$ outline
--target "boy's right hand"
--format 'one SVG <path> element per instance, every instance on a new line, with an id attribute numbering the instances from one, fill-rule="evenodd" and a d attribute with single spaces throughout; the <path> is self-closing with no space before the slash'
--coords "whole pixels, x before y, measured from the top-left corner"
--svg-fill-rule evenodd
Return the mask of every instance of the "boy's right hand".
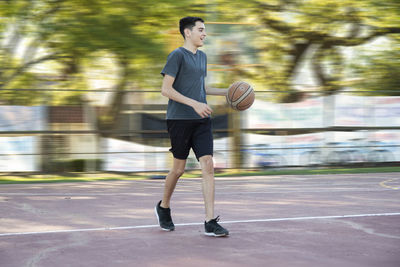
<path id="1" fill-rule="evenodd" d="M 196 102 L 193 106 L 193 108 L 197 114 L 198 114 L 203 118 L 205 118 L 209 116 L 213 112 L 211 108 L 206 104 L 201 102 Z"/>

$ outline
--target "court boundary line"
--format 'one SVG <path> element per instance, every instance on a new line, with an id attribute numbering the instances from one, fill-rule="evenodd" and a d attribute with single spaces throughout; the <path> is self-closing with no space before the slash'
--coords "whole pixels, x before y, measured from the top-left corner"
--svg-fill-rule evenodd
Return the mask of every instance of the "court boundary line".
<path id="1" fill-rule="evenodd" d="M 397 190 L 400 189 L 400 187 L 396 185 L 396 186 L 387 185 L 386 183 L 394 182 L 395 181 L 399 180 L 399 178 L 390 178 L 392 179 L 388 179 L 383 181 L 379 183 L 380 186 L 387 189 Z"/>
<path id="2" fill-rule="evenodd" d="M 335 189 L 323 190 L 319 190 L 315 189 L 311 190 L 306 189 L 302 190 L 292 189 L 280 191 L 279 190 L 273 191 L 249 191 L 241 190 L 243 191 L 222 192 L 218 192 L 218 195 L 244 194 L 280 194 L 303 193 L 313 193 L 348 192 L 371 192 L 392 191 L 400 188 L 396 188 L 384 187 L 382 186 L 378 188 L 370 188 L 364 189 L 354 188 Z M 60 193 L 0 193 L 0 197 L 72 197 L 82 197 L 105 196 L 140 196 L 144 194 L 142 192 L 138 193 L 130 192 L 126 192 L 122 193 Z M 174 192 L 174 195 L 198 194 L 202 194 L 201 189 L 197 190 L 199 191 L 193 192 L 186 191 L 184 192 Z"/>
<path id="3" fill-rule="evenodd" d="M 394 216 L 400 216 L 400 212 L 394 212 L 392 213 L 386 213 L 364 214 L 340 215 L 317 216 L 299 217 L 274 218 L 266 219 L 240 220 L 229 221 L 219 222 L 222 224 L 249 223 L 266 222 L 292 221 L 296 221 L 328 219 L 356 218 L 365 217 L 371 217 Z M 56 230 L 48 231 L 26 232 L 0 233 L 0 237 L 13 236 L 33 235 L 46 234 L 53 234 L 68 233 L 83 232 L 106 231 L 129 230 L 135 229 L 156 228 L 160 226 L 154 224 L 152 225 L 124 226 L 118 227 L 111 227 L 89 228 Z M 175 226 L 193 226 L 202 225 L 205 223 L 185 223 L 175 224 Z"/>
<path id="4" fill-rule="evenodd" d="M 268 191 L 244 191 L 246 190 L 227 192 L 219 192 L 217 193 L 223 195 L 228 194 L 240 194 L 238 193 L 247 194 L 273 194 L 280 193 L 278 194 L 289 193 L 312 193 L 347 192 L 364 192 L 387 191 L 392 191 L 393 188 L 386 187 L 382 188 L 368 188 L 364 189 L 356 188 L 350 188 L 330 189 L 326 190 L 316 189 L 296 189 Z M 105 196 L 136 196 L 136 195 L 140 196 L 144 194 L 143 192 L 133 192 L 111 193 L 105 193 L 101 192 L 97 193 L 26 193 L 20 192 L 22 193 L 0 193 L 0 197 L 42 197 L 66 197 Z M 196 191 L 197 192 L 181 191 L 174 192 L 174 194 L 181 194 L 181 195 L 197 193 L 202 194 L 201 188 Z"/>

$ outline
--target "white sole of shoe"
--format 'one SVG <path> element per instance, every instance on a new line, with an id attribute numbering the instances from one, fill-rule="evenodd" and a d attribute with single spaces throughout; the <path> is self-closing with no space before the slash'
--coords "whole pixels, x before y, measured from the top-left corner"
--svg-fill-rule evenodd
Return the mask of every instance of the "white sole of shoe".
<path id="1" fill-rule="evenodd" d="M 154 209 L 156 217 L 157 217 L 158 224 L 159 224 L 162 230 L 167 231 L 174 231 L 174 229 L 169 229 L 161 227 L 160 221 L 157 210 L 157 205 Z"/>
<path id="2" fill-rule="evenodd" d="M 214 233 L 210 233 L 204 232 L 204 235 L 208 236 L 217 237 L 224 237 L 230 235 L 228 234 L 222 234 L 218 235 Z"/>

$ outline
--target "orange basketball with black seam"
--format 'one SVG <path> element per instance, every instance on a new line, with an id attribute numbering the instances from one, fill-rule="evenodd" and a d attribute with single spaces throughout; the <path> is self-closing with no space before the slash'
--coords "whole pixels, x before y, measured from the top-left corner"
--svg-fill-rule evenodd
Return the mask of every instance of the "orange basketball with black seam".
<path id="1" fill-rule="evenodd" d="M 255 99 L 255 95 L 253 87 L 249 84 L 246 82 L 241 81 L 233 83 L 228 89 L 228 92 L 226 97 L 227 101 L 227 102 L 232 108 L 236 110 L 243 111 L 249 108 L 253 103 Z"/>

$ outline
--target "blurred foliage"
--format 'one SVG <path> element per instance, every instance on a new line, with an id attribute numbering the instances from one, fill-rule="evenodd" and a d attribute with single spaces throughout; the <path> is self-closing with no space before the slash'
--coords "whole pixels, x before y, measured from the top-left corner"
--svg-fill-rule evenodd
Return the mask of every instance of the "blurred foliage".
<path id="1" fill-rule="evenodd" d="M 47 88 L 56 89 L 61 88 L 84 89 L 88 87 L 82 77 L 85 73 L 85 68 L 90 67 L 98 55 L 108 55 L 116 65 L 117 73 L 117 78 L 112 86 L 116 91 L 107 114 L 100 123 L 107 127 L 112 127 L 115 116 L 119 113 L 125 89 L 129 88 L 131 82 L 134 81 L 146 87 L 146 83 L 153 82 L 154 73 L 159 73 L 161 61 L 165 59 L 167 52 L 164 48 L 165 37 L 162 33 L 176 25 L 181 6 L 189 3 L 181 0 L 178 5 L 173 1 L 161 0 L 156 3 L 149 1 L 131 0 L 127 1 L 115 0 L 48 0 L 42 1 L 20 0 L 18 1 L 0 1 L 0 10 L 2 37 L 1 58 L 0 89 L 6 88 L 10 89 L 20 86 L 24 88 Z M 70 94 L 78 93 L 60 91 L 47 98 L 49 105 L 68 102 L 73 98 L 75 103 L 78 99 Z M 33 98 L 29 101 L 24 101 L 16 95 L 6 95 L 4 90 L 0 98 L 3 102 L 17 104 L 37 104 L 37 99 Z M 27 81 L 24 77 L 28 73 L 35 73 L 32 67 L 51 63 L 52 68 L 40 74 L 40 79 Z M 103 66 L 104 73 L 108 72 L 108 66 Z M 18 91 L 15 94 L 31 93 Z M 11 60 L 17 64 L 10 64 Z M 19 50 L 23 47 L 24 51 Z"/>
<path id="2" fill-rule="evenodd" d="M 38 104 L 43 94 L 38 92 L 3 90 L 15 88 L 89 89 L 89 70 L 95 68 L 103 71 L 97 76 L 113 73 L 116 78 L 107 88 L 116 90 L 107 111 L 99 123 L 103 128 L 112 127 L 119 112 L 127 89 L 150 89 L 159 88 L 161 81 L 160 71 L 169 52 L 183 43 L 178 31 L 178 20 L 185 15 L 202 16 L 208 22 L 253 24 L 248 42 L 259 64 L 244 66 L 227 61 L 222 63 L 230 70 L 225 71 L 226 79 L 217 83 L 221 86 L 227 86 L 235 80 L 243 79 L 250 80 L 258 89 L 279 91 L 275 100 L 279 102 L 297 102 L 304 96 L 294 82 L 305 61 L 310 63 L 310 71 L 317 87 L 328 95 L 344 89 L 344 80 L 356 78 L 365 82 L 356 83 L 354 87 L 375 90 L 393 90 L 398 82 L 398 75 L 393 74 L 398 68 L 398 59 L 389 56 L 394 48 L 398 53 L 400 26 L 400 2 L 396 0 L 381 1 L 375 0 L 301 0 L 235 1 L 221 0 L 209 1 L 201 0 L 183 1 L 163 0 L 155 1 L 135 0 L 19 0 L 15 1 L 0 1 L 0 31 L 1 35 L 0 62 L 0 102 L 11 104 Z M 371 56 L 371 52 L 360 55 L 360 60 L 349 63 L 344 49 L 357 49 L 384 35 L 392 45 L 387 53 Z M 78 104 L 84 100 L 81 92 L 60 92 L 46 96 L 47 104 Z M 99 58 L 109 58 L 112 64 L 99 60 Z M 366 77 L 375 77 L 367 82 Z"/>
<path id="3" fill-rule="evenodd" d="M 258 25 L 258 36 L 253 41 L 259 52 L 261 66 L 257 67 L 254 78 L 257 84 L 266 89 L 280 91 L 275 98 L 279 102 L 295 102 L 301 100 L 303 94 L 299 92 L 294 84 L 295 78 L 307 60 L 311 66 L 310 70 L 317 87 L 327 95 L 332 94 L 344 89 L 343 80 L 352 79 L 345 71 L 347 57 L 346 50 L 358 48 L 369 43 L 379 37 L 384 37 L 390 40 L 395 46 L 399 46 L 400 20 L 400 2 L 396 0 L 387 1 L 367 0 L 363 1 L 353 0 L 329 0 L 325 1 L 313 0 L 237 1 L 228 8 L 230 1 L 219 1 L 221 10 L 221 18 L 228 21 L 236 21 L 253 22 Z M 381 75 L 389 78 L 384 69 L 380 67 Z M 373 60 L 363 62 L 375 64 Z M 359 75 L 368 73 L 359 71 Z M 390 62 L 394 59 L 387 58 Z"/>
<path id="4" fill-rule="evenodd" d="M 400 89 L 400 46 L 395 49 L 382 51 L 372 54 L 365 55 L 361 54 L 359 57 L 357 62 L 352 63 L 349 67 L 355 77 L 359 77 L 351 85 L 353 89 L 360 90 L 360 95 L 370 95 L 375 96 L 379 95 L 384 96 L 396 96 L 400 95 L 399 91 Z M 365 92 L 367 91 L 373 91 L 371 92 Z"/>

